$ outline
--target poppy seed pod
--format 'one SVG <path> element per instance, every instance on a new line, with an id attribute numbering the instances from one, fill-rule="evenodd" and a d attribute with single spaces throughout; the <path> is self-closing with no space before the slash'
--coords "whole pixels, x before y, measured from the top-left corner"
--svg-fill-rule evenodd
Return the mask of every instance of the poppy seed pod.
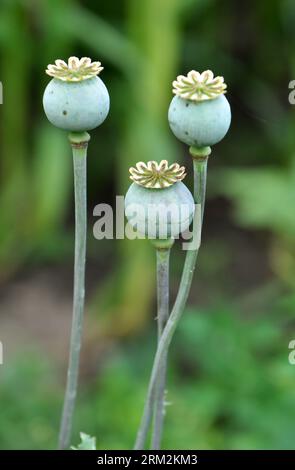
<path id="1" fill-rule="evenodd" d="M 125 198 L 125 213 L 128 220 L 133 229 L 141 234 L 146 236 L 151 239 L 164 239 L 175 238 L 189 227 L 193 217 L 195 208 L 193 198 L 189 190 L 181 181 L 185 176 L 185 169 L 177 164 L 168 165 L 168 161 L 164 160 L 159 163 L 151 161 L 146 164 L 142 162 L 137 163 L 136 167 L 130 169 L 131 178 L 134 182 L 129 188 Z"/>
<path id="2" fill-rule="evenodd" d="M 181 141 L 190 146 L 199 147 L 211 146 L 223 139 L 229 129 L 231 120 L 231 112 L 229 103 L 224 95 L 226 88 L 223 77 L 214 77 L 212 72 L 209 69 L 201 74 L 193 70 L 186 76 L 178 76 L 176 81 L 173 82 L 173 92 L 176 96 L 172 99 L 168 113 L 168 118 L 170 127 L 175 136 Z"/>
<path id="3" fill-rule="evenodd" d="M 55 126 L 68 131 L 77 132 L 89 131 L 99 126 L 104 121 L 108 114 L 110 105 L 110 100 L 107 88 L 101 79 L 97 76 L 103 68 L 100 62 L 91 62 L 91 59 L 85 57 L 81 59 L 74 57 L 70 57 L 67 63 L 61 60 L 56 60 L 54 65 L 49 65 L 45 72 L 53 78 L 48 84 L 45 90 L 43 98 L 43 105 L 45 113 L 49 121 Z"/>

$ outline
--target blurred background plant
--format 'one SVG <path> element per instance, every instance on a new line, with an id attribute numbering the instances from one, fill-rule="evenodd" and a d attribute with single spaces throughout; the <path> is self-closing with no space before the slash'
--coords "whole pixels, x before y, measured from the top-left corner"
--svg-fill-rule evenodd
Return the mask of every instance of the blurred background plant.
<path id="1" fill-rule="evenodd" d="M 88 173 L 89 227 L 96 221 L 91 212 L 98 202 L 114 203 L 116 194 L 123 194 L 128 184 L 128 168 L 138 160 L 177 160 L 186 163 L 185 151 L 168 130 L 167 111 L 171 96 L 171 83 L 177 74 L 209 68 L 226 78 L 233 115 L 232 130 L 210 157 L 208 199 L 200 258 L 188 311 L 183 320 L 173 348 L 174 359 L 171 363 L 168 414 L 164 442 L 165 448 L 292 448 L 295 409 L 293 405 L 294 369 L 288 362 L 288 344 L 295 336 L 295 228 L 293 203 L 295 199 L 295 157 L 294 108 L 288 101 L 288 82 L 295 78 L 294 31 L 295 8 L 293 0 L 264 0 L 260 2 L 203 0 L 133 0 L 102 2 L 66 0 L 2 0 L 0 7 L 0 79 L 3 83 L 4 101 L 0 108 L 0 281 L 0 339 L 4 344 L 4 364 L 1 368 L 0 448 L 55 448 L 62 394 L 71 308 L 73 229 L 72 173 L 70 149 L 62 132 L 47 124 L 42 111 L 42 94 L 47 80 L 43 69 L 55 59 L 76 55 L 101 60 L 105 68 L 103 74 L 111 95 L 111 113 L 102 130 L 92 133 Z M 142 408 L 154 347 L 154 292 L 155 280 L 153 252 L 148 243 L 136 241 L 95 240 L 89 228 L 88 313 L 81 370 L 82 382 L 75 425 L 75 446 L 79 441 L 79 431 L 96 436 L 98 448 L 131 448 Z M 180 247 L 176 247 L 172 259 L 172 281 L 175 293 L 183 259 Z"/>

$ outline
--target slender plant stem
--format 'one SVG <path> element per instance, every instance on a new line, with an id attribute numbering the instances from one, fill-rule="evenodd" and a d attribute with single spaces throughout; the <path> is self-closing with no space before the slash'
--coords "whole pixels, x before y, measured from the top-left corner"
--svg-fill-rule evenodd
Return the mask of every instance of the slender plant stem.
<path id="1" fill-rule="evenodd" d="M 202 224 L 205 202 L 207 171 L 207 166 L 208 156 L 211 152 L 211 148 L 196 149 L 191 147 L 190 152 L 193 156 L 194 178 L 194 198 L 196 204 L 201 204 L 201 220 L 194 219 L 192 249 L 188 250 L 186 256 L 178 293 L 172 310 L 166 325 L 161 336 L 154 360 L 143 413 L 137 435 L 134 447 L 135 451 L 144 449 L 152 417 L 153 405 L 155 399 L 157 379 L 161 369 L 163 358 L 167 357 L 170 344 L 179 321 L 182 315 L 187 301 L 191 286 L 197 258 L 199 247 L 195 242 Z"/>
<path id="2" fill-rule="evenodd" d="M 170 248 L 164 249 L 156 248 L 157 266 L 157 313 L 158 335 L 158 345 L 169 316 L 169 268 Z M 165 395 L 166 381 L 167 359 L 167 355 L 162 357 L 162 361 L 157 380 L 156 387 L 154 409 L 154 419 L 152 436 L 151 441 L 151 449 L 157 450 L 160 449 L 165 409 Z"/>
<path id="3" fill-rule="evenodd" d="M 85 268 L 86 246 L 87 222 L 86 191 L 87 146 L 90 138 L 87 133 L 76 134 L 72 133 L 69 137 L 73 153 L 74 175 L 75 203 L 75 250 L 74 273 L 73 315 L 72 322 L 67 380 L 60 430 L 59 439 L 59 449 L 67 449 L 70 445 L 72 422 L 77 392 L 79 367 L 80 352 L 82 339 L 82 333 L 84 306 L 85 286 Z"/>
<path id="4" fill-rule="evenodd" d="M 193 159 L 194 173 L 194 196 L 195 204 L 201 204 L 201 218 L 203 223 L 204 212 L 205 206 L 206 186 L 207 172 L 207 159 Z"/>

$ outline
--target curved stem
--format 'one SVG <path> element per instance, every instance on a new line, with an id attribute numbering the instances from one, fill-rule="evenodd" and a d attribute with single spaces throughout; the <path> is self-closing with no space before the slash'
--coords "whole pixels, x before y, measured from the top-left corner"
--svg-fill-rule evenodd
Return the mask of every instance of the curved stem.
<path id="1" fill-rule="evenodd" d="M 87 232 L 86 182 L 87 152 L 88 142 L 90 138 L 87 133 L 77 134 L 69 134 L 69 139 L 71 144 L 73 153 L 74 175 L 75 201 L 75 250 L 74 273 L 73 311 L 67 380 L 59 437 L 59 449 L 65 449 L 69 447 L 70 443 L 73 415 L 77 391 L 80 353 L 82 338 L 83 315 L 84 311 L 85 279 L 86 236 Z"/>
<path id="2" fill-rule="evenodd" d="M 170 248 L 168 249 L 156 249 L 157 265 L 157 312 L 158 334 L 158 345 L 165 326 L 169 317 L 169 268 Z M 157 450 L 160 449 L 163 426 L 165 407 L 165 393 L 166 381 L 167 359 L 167 355 L 162 357 L 161 367 L 159 371 L 155 394 L 153 431 L 151 441 L 151 449 Z"/>
<path id="3" fill-rule="evenodd" d="M 156 392 L 155 387 L 163 359 L 168 354 L 168 350 L 176 328 L 184 310 L 190 290 L 199 249 L 199 246 L 194 244 L 194 240 L 198 237 L 199 230 L 202 225 L 204 211 L 206 190 L 207 164 L 208 156 L 211 152 L 211 148 L 201 149 L 199 153 L 197 149 L 191 148 L 190 151 L 193 157 L 194 177 L 194 198 L 196 204 L 201 204 L 201 220 L 194 220 L 193 235 L 193 241 L 191 245 L 195 247 L 187 252 L 178 293 L 172 310 L 159 342 L 153 365 L 141 422 L 138 431 L 134 447 L 135 451 L 144 449 L 148 431 L 150 426 L 154 401 Z"/>

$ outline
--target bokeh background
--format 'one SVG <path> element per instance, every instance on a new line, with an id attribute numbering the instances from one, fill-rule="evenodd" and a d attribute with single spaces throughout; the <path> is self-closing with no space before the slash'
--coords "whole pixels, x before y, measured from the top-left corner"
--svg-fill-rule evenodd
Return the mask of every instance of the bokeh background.
<path id="1" fill-rule="evenodd" d="M 3 84 L 4 103 L 0 107 L 0 336 L 4 346 L 4 364 L 0 368 L 0 449 L 55 449 L 65 382 L 71 313 L 73 247 L 74 239 L 72 161 L 66 135 L 47 122 L 42 109 L 42 94 L 48 80 L 43 71 L 47 64 L 70 55 L 89 56 L 102 62 L 105 68 L 102 75 L 111 95 L 111 111 L 106 123 L 91 134 L 88 167 L 88 202 L 89 214 L 86 318 L 79 393 L 72 444 L 77 444 L 80 430 L 96 436 L 99 449 L 131 448 L 142 410 L 156 340 L 155 311 L 155 260 L 152 248 L 144 241 L 95 240 L 92 233 L 94 206 L 100 202 L 114 203 L 116 194 L 123 194 L 128 186 L 128 167 L 139 160 L 166 159 L 186 164 L 189 172 L 187 183 L 191 184 L 191 165 L 187 150 L 172 135 L 167 124 L 167 111 L 171 96 L 171 81 L 180 73 L 209 68 L 226 78 L 233 115 L 231 130 L 223 142 L 215 146 L 209 163 L 208 194 L 201 251 L 189 303 L 174 340 L 170 355 L 168 406 L 163 448 L 190 449 L 277 449 L 294 448 L 295 398 L 295 367 L 288 363 L 289 343 L 295 336 L 295 122 L 294 107 L 288 101 L 289 81 L 295 78 L 295 6 L 293 0 L 226 0 L 128 0 L 103 2 L 64 0 L 0 0 L 0 79 Z M 171 273 L 173 301 L 182 269 L 183 254 L 177 245 L 173 250 Z"/>

